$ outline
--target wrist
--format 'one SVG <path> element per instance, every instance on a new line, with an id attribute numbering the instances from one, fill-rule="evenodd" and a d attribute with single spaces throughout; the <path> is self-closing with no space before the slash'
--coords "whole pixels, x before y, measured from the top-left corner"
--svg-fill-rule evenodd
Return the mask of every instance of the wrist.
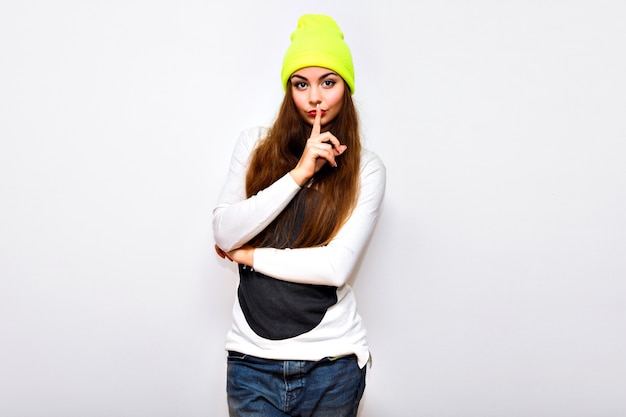
<path id="1" fill-rule="evenodd" d="M 246 261 L 250 267 L 254 267 L 254 256 L 255 248 L 249 248 L 249 249 L 246 254 Z"/>
<path id="2" fill-rule="evenodd" d="M 303 175 L 295 168 L 288 172 L 292 178 L 297 185 L 301 187 L 310 179 L 304 175 Z"/>

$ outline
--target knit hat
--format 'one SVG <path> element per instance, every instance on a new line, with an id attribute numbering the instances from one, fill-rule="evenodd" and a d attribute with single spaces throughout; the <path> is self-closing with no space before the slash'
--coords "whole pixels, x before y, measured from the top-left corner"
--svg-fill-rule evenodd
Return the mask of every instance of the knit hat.
<path id="1" fill-rule="evenodd" d="M 327 68 L 332 70 L 339 74 L 350 88 L 351 94 L 354 94 L 355 87 L 354 82 L 354 69 L 350 50 L 344 39 L 343 33 L 337 24 L 331 17 L 321 14 L 307 14 L 299 17 L 297 29 L 291 35 L 291 43 L 286 52 L 284 57 L 281 75 L 283 86 L 286 90 L 288 81 L 292 74 L 303 67 L 317 66 Z"/>

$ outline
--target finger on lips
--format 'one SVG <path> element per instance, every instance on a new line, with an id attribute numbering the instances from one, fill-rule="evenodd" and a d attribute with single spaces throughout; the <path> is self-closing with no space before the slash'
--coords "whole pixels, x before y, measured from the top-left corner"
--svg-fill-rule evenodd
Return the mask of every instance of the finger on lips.
<path id="1" fill-rule="evenodd" d="M 311 137 L 319 135 L 321 131 L 321 111 L 320 106 L 318 103 L 316 107 L 315 117 L 312 129 L 311 136 Z"/>
<path id="2" fill-rule="evenodd" d="M 343 151 L 342 146 L 339 140 L 329 132 L 321 133 L 321 126 L 322 110 L 319 103 L 316 106 L 315 116 L 311 132 L 310 139 L 312 139 L 311 144 L 315 148 L 319 148 L 318 152 L 322 151 L 318 144 L 325 145 L 330 145 L 330 153 L 323 152 L 325 156 L 319 153 L 318 156 L 325 159 L 335 168 L 337 165 L 334 159 L 335 155 L 340 155 Z"/>

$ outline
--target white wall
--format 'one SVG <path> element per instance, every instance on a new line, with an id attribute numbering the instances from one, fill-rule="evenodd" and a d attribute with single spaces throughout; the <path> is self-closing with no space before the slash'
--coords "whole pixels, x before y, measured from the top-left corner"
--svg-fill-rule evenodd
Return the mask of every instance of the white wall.
<path id="1" fill-rule="evenodd" d="M 353 51 L 357 72 L 357 94 L 368 145 L 383 157 L 388 167 L 388 191 L 383 215 L 355 285 L 374 355 L 361 416 L 516 417 L 626 416 L 626 255 L 626 143 L 626 38 L 624 2 L 603 0 L 363 2 L 225 1 L 118 1 L 3 2 L 0 13 L 0 413 L 3 417 L 226 416 L 223 347 L 237 278 L 234 269 L 214 256 L 210 218 L 238 131 L 272 121 L 281 98 L 280 61 L 298 16 L 306 12 L 328 12 L 339 22 Z"/>

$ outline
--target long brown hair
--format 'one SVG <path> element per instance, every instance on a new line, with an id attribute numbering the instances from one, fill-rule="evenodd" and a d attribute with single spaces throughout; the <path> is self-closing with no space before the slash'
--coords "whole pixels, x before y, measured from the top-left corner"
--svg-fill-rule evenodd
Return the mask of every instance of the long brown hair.
<path id="1" fill-rule="evenodd" d="M 296 248 L 320 246 L 326 244 L 333 238 L 352 212 L 358 198 L 361 146 L 358 115 L 349 89 L 346 84 L 341 110 L 334 120 L 322 129 L 332 133 L 348 148 L 337 160 L 338 167 L 334 168 L 327 164 L 315 174 L 309 191 L 306 186 L 302 189 L 307 195 L 301 199 L 296 199 L 263 231 L 248 243 L 254 247 L 288 247 Z M 276 120 L 266 136 L 258 145 L 253 153 L 246 177 L 246 191 L 248 198 L 266 188 L 295 167 L 304 149 L 305 144 L 311 133 L 311 126 L 302 119 L 297 110 L 289 85 Z M 294 212 L 298 213 L 297 225 L 294 225 Z M 296 229 L 296 237 L 286 237 Z"/>

